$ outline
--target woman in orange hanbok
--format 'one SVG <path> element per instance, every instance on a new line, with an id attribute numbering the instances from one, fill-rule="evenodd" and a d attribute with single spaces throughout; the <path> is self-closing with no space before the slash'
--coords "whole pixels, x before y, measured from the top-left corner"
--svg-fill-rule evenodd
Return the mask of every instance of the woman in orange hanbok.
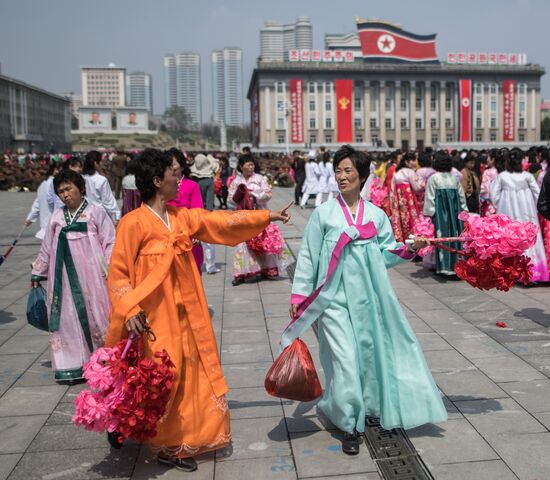
<path id="1" fill-rule="evenodd" d="M 144 356 L 152 358 L 155 351 L 166 350 L 175 366 L 176 376 L 166 414 L 157 425 L 157 435 L 150 443 L 160 462 L 183 471 L 193 471 L 198 467 L 192 456 L 227 446 L 231 439 L 228 408 L 225 396 L 228 389 L 220 364 L 216 341 L 212 327 L 200 275 L 192 254 L 192 238 L 211 243 L 236 245 L 257 235 L 273 220 L 288 221 L 287 207 L 279 212 L 264 211 L 212 212 L 200 209 L 189 209 L 166 206 L 167 201 L 176 198 L 178 190 L 177 179 L 171 167 L 172 159 L 158 150 L 146 148 L 136 160 L 136 183 L 143 201 L 142 206 L 124 216 L 118 225 L 116 239 L 111 258 L 108 283 L 112 306 L 106 345 L 112 347 L 131 332 L 142 334 L 146 321 L 156 336 L 155 342 L 142 336 Z"/>

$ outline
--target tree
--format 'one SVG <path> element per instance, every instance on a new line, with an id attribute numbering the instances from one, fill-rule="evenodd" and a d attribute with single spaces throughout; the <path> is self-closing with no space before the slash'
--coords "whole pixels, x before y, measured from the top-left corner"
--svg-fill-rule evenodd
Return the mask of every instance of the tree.
<path id="1" fill-rule="evenodd" d="M 541 125 L 541 140 L 550 140 L 550 117 L 546 117 L 542 120 Z"/>
<path id="2" fill-rule="evenodd" d="M 186 112 L 184 107 L 178 106 L 173 106 L 166 110 L 163 116 L 163 123 L 166 127 L 166 131 L 175 138 L 180 138 L 191 129 L 191 116 Z"/>
<path id="3" fill-rule="evenodd" d="M 231 145 L 233 141 L 240 143 L 247 143 L 251 142 L 251 129 L 250 125 L 246 125 L 242 127 L 236 126 L 227 126 L 227 139 L 228 145 Z"/>

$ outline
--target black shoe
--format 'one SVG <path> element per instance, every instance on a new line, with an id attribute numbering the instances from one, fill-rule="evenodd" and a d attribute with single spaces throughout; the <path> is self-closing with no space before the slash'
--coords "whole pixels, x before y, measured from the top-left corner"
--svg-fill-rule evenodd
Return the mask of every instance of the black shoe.
<path id="1" fill-rule="evenodd" d="M 342 445 L 342 449 L 345 454 L 350 455 L 357 455 L 359 452 L 359 436 L 357 432 L 345 432 L 343 438 Z"/>
<path id="2" fill-rule="evenodd" d="M 119 432 L 113 431 L 115 432 L 107 432 L 107 435 L 108 441 L 111 447 L 115 449 L 121 449 L 121 448 L 123 444 L 124 438 Z"/>
<path id="3" fill-rule="evenodd" d="M 198 467 L 196 462 L 192 457 L 186 458 L 169 458 L 158 456 L 157 459 L 158 463 L 168 466 L 172 467 L 180 471 L 187 472 L 191 472 L 196 471 Z"/>
<path id="4" fill-rule="evenodd" d="M 244 283 L 245 282 L 244 278 L 240 277 L 239 278 L 235 278 L 232 282 L 233 287 L 234 286 L 238 286 Z"/>

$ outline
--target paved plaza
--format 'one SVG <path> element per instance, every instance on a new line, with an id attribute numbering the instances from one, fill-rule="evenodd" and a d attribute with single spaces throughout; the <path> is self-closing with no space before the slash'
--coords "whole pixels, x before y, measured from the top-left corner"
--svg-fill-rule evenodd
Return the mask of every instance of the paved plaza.
<path id="1" fill-rule="evenodd" d="M 219 343 L 223 367 L 231 389 L 229 393 L 233 436 L 233 450 L 200 457 L 199 470 L 190 475 L 159 467 L 147 449 L 134 444 L 112 452 L 104 436 L 77 429 L 71 423 L 72 403 L 82 386 L 67 387 L 55 384 L 50 366 L 47 335 L 26 324 L 25 313 L 31 265 L 40 245 L 32 226 L 0 270 L 0 479 L 171 479 L 189 477 L 197 480 L 262 479 L 380 479 L 376 464 L 363 444 L 357 457 L 343 455 L 337 430 L 316 410 L 315 403 L 300 403 L 268 397 L 263 388 L 264 376 L 273 359 L 281 332 L 288 322 L 290 283 L 288 278 L 232 287 L 231 248 L 219 247 L 216 254 L 222 273 L 203 277 L 208 300 L 215 312 L 213 322 Z M 396 267 L 390 274 L 397 294 L 418 337 L 449 412 L 449 421 L 440 425 L 428 425 L 406 432 L 435 479 L 441 480 L 550 480 L 550 287 L 516 288 L 507 293 L 479 291 L 462 282 L 439 280 L 415 262 Z M 34 194 L 0 192 L 0 252 L 16 236 L 34 198 Z M 292 222 L 281 229 L 295 253 L 311 210 L 292 209 Z M 292 190 L 276 189 L 270 207 L 279 208 L 292 197 Z M 303 337 L 317 362 L 317 343 L 311 330 Z M 498 328 L 494 322 L 504 322 L 507 328 Z"/>

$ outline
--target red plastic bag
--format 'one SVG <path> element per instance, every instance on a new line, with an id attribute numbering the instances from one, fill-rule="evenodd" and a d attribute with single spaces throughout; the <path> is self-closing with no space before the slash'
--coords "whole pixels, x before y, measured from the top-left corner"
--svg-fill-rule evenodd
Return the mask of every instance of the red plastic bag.
<path id="1" fill-rule="evenodd" d="M 287 399 L 307 402 L 315 399 L 322 395 L 322 388 L 312 359 L 309 350 L 303 341 L 296 339 L 292 344 L 285 348 L 270 368 L 266 376 L 264 384 L 267 393 L 273 396 Z"/>

